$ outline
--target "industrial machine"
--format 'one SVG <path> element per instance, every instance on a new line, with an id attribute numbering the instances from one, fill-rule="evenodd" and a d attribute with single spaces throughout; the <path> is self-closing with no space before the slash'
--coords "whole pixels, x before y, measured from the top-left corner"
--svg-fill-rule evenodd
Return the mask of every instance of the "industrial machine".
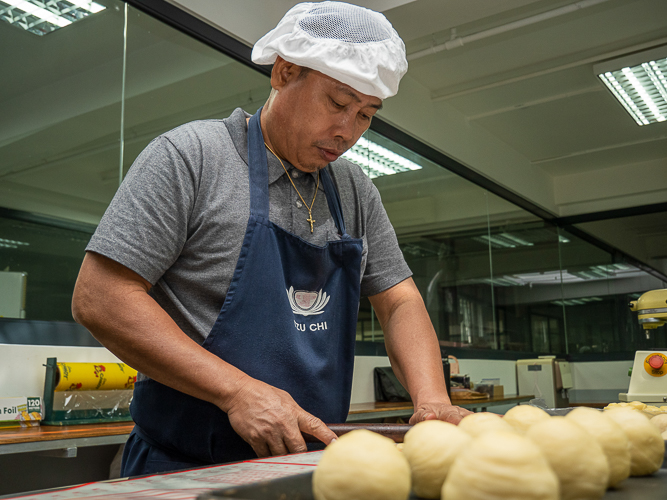
<path id="1" fill-rule="evenodd" d="M 667 320 L 667 289 L 660 289 L 646 292 L 635 301 L 631 301 L 629 304 L 631 311 L 638 312 L 638 320 L 646 332 L 647 337 L 649 339 L 650 331 L 664 325 Z"/>
<path id="2" fill-rule="evenodd" d="M 68 425 L 92 423 L 104 423 L 124 421 L 132 421 L 129 408 L 137 375 L 137 371 L 122 363 L 71 363 L 59 362 L 55 358 L 47 358 L 44 391 L 44 417 L 42 423 L 48 425 Z"/>
<path id="3" fill-rule="evenodd" d="M 644 403 L 667 403 L 667 379 L 665 376 L 667 373 L 667 351 L 636 351 L 629 388 L 627 393 L 619 393 L 619 400 L 625 402 L 636 401 L 640 401 Z"/>
<path id="4" fill-rule="evenodd" d="M 523 359 L 516 362 L 518 388 L 519 394 L 532 394 L 537 398 L 543 398 L 549 408 L 563 408 L 569 406 L 568 390 L 574 386 L 569 362 L 550 356 L 541 356 L 536 359 Z"/>
<path id="5" fill-rule="evenodd" d="M 0 271 L 0 318 L 25 318 L 25 305 L 26 293 L 27 273 L 21 272 L 16 272 Z"/>
<path id="6" fill-rule="evenodd" d="M 654 351 L 636 351 L 628 393 L 619 393 L 619 401 L 640 401 L 646 403 L 667 403 L 667 354 L 667 350 L 658 350 Z M 647 338 L 652 330 L 667 323 L 667 288 L 645 292 L 637 301 L 631 301 L 629 305 L 631 310 L 638 313 L 638 320 L 646 332 Z"/>

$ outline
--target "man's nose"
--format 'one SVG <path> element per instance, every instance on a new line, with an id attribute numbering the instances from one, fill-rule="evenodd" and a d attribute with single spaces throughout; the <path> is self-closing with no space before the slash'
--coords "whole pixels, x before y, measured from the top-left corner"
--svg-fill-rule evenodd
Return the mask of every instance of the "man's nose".
<path id="1" fill-rule="evenodd" d="M 339 115 L 339 119 L 336 125 L 335 135 L 340 138 L 343 142 L 348 143 L 352 142 L 355 138 L 356 130 L 356 114 L 352 113 L 342 113 Z"/>

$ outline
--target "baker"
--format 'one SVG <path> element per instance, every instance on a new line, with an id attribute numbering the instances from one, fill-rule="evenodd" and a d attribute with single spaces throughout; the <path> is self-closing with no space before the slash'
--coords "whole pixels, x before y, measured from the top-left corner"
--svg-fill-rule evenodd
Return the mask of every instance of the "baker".
<path id="1" fill-rule="evenodd" d="M 415 412 L 411 422 L 437 418 L 456 423 L 469 412 L 451 405 L 447 396 L 436 335 L 373 183 L 357 165 L 338 158 L 364 134 L 385 98 L 394 95 L 407 68 L 404 43 L 384 16 L 371 10 L 339 2 L 296 4 L 276 27 L 255 44 L 251 57 L 257 64 L 273 64 L 269 99 L 252 117 L 239 108 L 226 119 L 199 121 L 183 125 L 156 138 L 136 159 L 90 241 L 74 291 L 73 314 L 103 345 L 141 373 L 130 409 L 136 425 L 125 447 L 122 475 L 146 474 L 307 450 L 301 432 L 311 434 L 327 444 L 337 436 L 324 423 L 345 422 L 349 410 L 359 296 L 368 296 L 381 324 L 393 369 L 414 400 Z"/>

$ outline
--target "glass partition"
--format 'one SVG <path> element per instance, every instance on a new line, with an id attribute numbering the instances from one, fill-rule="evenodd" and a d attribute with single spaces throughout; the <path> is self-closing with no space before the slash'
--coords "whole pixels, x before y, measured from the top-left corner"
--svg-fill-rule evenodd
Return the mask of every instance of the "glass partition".
<path id="1" fill-rule="evenodd" d="M 442 346 L 459 355 L 483 355 L 480 351 L 501 351 L 521 356 L 553 354 L 584 358 L 588 356 L 629 353 L 637 349 L 664 345 L 666 336 L 664 330 L 656 330 L 648 338 L 627 303 L 647 290 L 667 287 L 666 282 L 578 236 L 578 232 L 560 228 L 529 213 L 370 130 L 354 148 L 352 160 L 360 164 L 378 187 L 389 217 L 396 230 L 400 245 L 424 300 Z M 382 343 L 385 337 L 368 301 L 362 299 L 356 340 L 362 343 Z M 386 161 L 383 166 L 394 168 L 395 172 L 373 169 L 375 164 L 390 156 L 378 146 L 409 161 L 408 168 L 398 168 Z"/>
<path id="2" fill-rule="evenodd" d="M 102 9 L 75 22 L 68 21 L 66 13 L 52 20 L 64 25 L 59 27 L 35 16 L 26 16 L 19 5 L 0 16 L 0 60 L 2 64 L 2 77 L 0 81 L 0 196 L 2 207 L 44 214 L 89 223 L 97 223 L 118 186 L 121 80 L 123 60 L 123 1 L 107 0 L 99 4 Z M 11 18 L 15 23 L 4 22 Z"/>
<path id="3" fill-rule="evenodd" d="M 71 321 L 71 296 L 86 244 L 135 157 L 156 135 L 192 120 L 227 117 L 236 106 L 254 112 L 267 98 L 270 87 L 267 77 L 120 1 L 100 0 L 98 8 L 75 21 L 63 1 L 62 27 L 27 15 L 17 7 L 5 12 L 0 2 L 0 60 L 3 66 L 0 95 L 0 207 L 7 217 L 0 217 L 0 273 L 0 295 L 21 296 L 23 312 L 10 315 L 31 320 Z M 24 293 L 17 289 L 11 278 L 18 274 L 26 275 Z M 61 221 L 74 221 L 83 230 L 69 229 Z M 12 217 L 16 214 L 41 214 L 37 217 Z"/>
<path id="4" fill-rule="evenodd" d="M 270 91 L 269 78 L 138 10 L 130 6 L 128 11 L 127 54 L 124 127 L 124 172 L 130 167 L 133 161 L 151 140 L 162 133 L 192 120 L 217 119 L 226 118 L 238 106 L 253 114 L 265 101 Z"/>
<path id="5" fill-rule="evenodd" d="M 648 290 L 667 288 L 667 283 L 657 276 L 646 271 L 644 266 L 620 256 L 605 251 L 571 234 L 564 232 L 573 244 L 569 247 L 564 246 L 564 268 L 568 269 L 564 277 L 564 285 L 563 302 L 568 319 L 567 332 L 572 341 L 573 348 L 571 352 L 576 354 L 626 352 L 642 349 L 649 349 L 667 345 L 667 336 L 664 328 L 648 331 L 639 326 L 637 313 L 630 311 L 628 304 Z M 614 219 L 617 229 L 624 226 L 623 222 Z"/>
<path id="6" fill-rule="evenodd" d="M 88 231 L 84 230 L 68 229 L 32 222 L 23 221 L 0 216 L 0 307 L 0 317 L 22 318 L 32 320 L 72 321 L 71 308 L 72 293 L 84 253 L 85 248 L 92 234 L 92 228 Z M 17 306 L 9 308 L 9 303 L 21 303 L 24 314 L 17 310 Z M 18 275 L 24 275 L 24 279 L 17 281 Z"/>

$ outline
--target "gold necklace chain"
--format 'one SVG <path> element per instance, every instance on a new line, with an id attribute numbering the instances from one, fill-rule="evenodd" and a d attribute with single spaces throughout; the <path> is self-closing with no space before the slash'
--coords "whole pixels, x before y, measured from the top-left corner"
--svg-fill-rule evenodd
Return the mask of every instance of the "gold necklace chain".
<path id="1" fill-rule="evenodd" d="M 311 233 L 313 233 L 313 225 L 315 221 L 312 217 L 312 210 L 317 194 L 319 186 L 319 169 L 318 171 L 316 188 L 314 196 L 310 206 L 306 203 L 303 197 L 298 190 L 296 186 L 288 172 L 283 162 L 271 148 L 265 143 L 266 147 L 279 161 L 292 185 L 306 208 L 307 208 L 309 215 L 307 221 L 310 223 Z"/>

